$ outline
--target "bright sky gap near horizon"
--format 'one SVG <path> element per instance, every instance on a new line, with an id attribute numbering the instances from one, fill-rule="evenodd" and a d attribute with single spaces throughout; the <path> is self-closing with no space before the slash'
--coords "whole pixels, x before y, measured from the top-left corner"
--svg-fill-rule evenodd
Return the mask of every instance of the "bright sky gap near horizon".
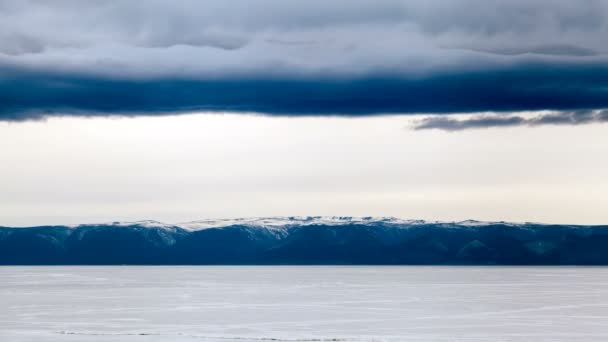
<path id="1" fill-rule="evenodd" d="M 93 2 L 0 0 L 0 226 L 22 226 L 150 219 L 173 223 L 209 218 L 273 216 L 382 216 L 445 221 L 475 220 L 587 224 L 608 224 L 605 196 L 608 192 L 608 47 L 608 0 L 486 0 L 353 0 L 284 2 L 279 0 L 223 1 L 104 0 Z"/>
<path id="2" fill-rule="evenodd" d="M 0 219 L 3 225 L 71 224 L 129 220 L 154 219 L 171 223 L 207 218 L 296 215 L 392 216 L 433 220 L 462 220 L 467 219 L 589 224 L 604 224 L 608 219 L 603 196 L 608 190 L 607 169 L 608 142 L 604 125 L 523 127 L 448 132 L 433 130 L 412 130 L 407 127 L 417 118 L 398 116 L 357 118 L 279 118 L 244 115 L 197 114 L 171 117 L 121 118 L 58 118 L 20 123 L 0 123 L 0 158 L 7 167 L 1 168 Z"/>

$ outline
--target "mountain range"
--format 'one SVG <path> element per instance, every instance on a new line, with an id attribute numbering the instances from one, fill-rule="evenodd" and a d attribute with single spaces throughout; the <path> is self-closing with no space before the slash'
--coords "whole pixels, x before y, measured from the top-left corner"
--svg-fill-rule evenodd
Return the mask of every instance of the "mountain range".
<path id="1" fill-rule="evenodd" d="M 435 222 L 384 217 L 272 217 L 266 218 L 215 220 L 204 220 L 178 224 L 169 224 L 153 221 L 118 222 L 64 226 L 0 227 L 0 265 L 118 265 L 122 264 L 145 265 L 175 264 L 193 265 L 268 264 L 343 264 L 412 265 L 608 265 L 608 226 L 559 225 L 553 224 L 467 221 L 457 222 Z"/>

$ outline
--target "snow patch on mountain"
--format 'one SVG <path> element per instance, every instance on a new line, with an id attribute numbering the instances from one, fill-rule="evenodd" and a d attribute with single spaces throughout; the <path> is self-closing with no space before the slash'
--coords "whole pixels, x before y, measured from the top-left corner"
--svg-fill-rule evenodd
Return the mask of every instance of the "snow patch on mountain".
<path id="1" fill-rule="evenodd" d="M 247 218 L 225 219 L 207 219 L 175 224 L 175 225 L 188 230 L 197 230 L 213 228 L 219 228 L 238 225 L 271 229 L 280 229 L 301 226 L 323 225 L 325 226 L 358 225 L 373 225 L 377 224 L 406 225 L 424 224 L 427 221 L 419 220 L 406 220 L 393 217 L 362 217 L 340 216 L 289 216 L 287 217 L 282 216 L 278 217 L 261 217 Z"/>
<path id="2" fill-rule="evenodd" d="M 404 219 L 393 217 L 374 217 L 370 216 L 364 217 L 342 216 L 278 216 L 276 217 L 262 217 L 219 219 L 206 219 L 172 224 L 168 224 L 153 220 L 127 221 L 116 221 L 99 225 L 119 227 L 137 227 L 161 229 L 169 231 L 180 229 L 191 231 L 238 226 L 280 231 L 296 227 L 315 226 L 345 226 L 349 225 L 386 226 L 406 228 L 415 226 L 432 224 L 446 228 L 469 227 L 481 227 L 496 224 L 517 227 L 531 223 L 515 223 L 500 221 L 496 222 L 471 220 L 457 221 L 431 221 L 416 219 Z M 72 228 L 95 226 L 99 224 L 87 224 L 70 226 Z"/>

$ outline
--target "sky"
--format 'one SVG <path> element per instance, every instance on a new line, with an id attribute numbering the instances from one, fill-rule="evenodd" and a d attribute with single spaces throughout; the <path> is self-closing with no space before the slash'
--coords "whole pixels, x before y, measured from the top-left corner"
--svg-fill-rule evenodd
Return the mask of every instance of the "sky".
<path id="1" fill-rule="evenodd" d="M 608 26 L 608 0 L 521 0 L 503 1 L 443 0 L 255 1 L 124 0 L 76 1 L 0 0 L 0 225 L 58 224 L 150 219 L 175 223 L 204 218 L 288 215 L 393 216 L 434 220 L 462 220 L 467 219 L 598 224 L 608 223 L 604 197 L 608 190 L 608 137 L 608 49 L 604 41 Z"/>

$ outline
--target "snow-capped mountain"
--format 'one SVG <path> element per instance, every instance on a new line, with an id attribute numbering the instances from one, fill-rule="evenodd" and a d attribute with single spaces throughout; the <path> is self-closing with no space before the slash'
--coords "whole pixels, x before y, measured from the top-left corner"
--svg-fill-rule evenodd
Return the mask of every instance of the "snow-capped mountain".
<path id="1" fill-rule="evenodd" d="M 188 222 L 177 224 L 177 226 L 187 229 L 196 230 L 211 228 L 217 228 L 238 225 L 254 227 L 275 228 L 281 228 L 299 226 L 324 225 L 329 226 L 336 226 L 354 224 L 368 225 L 384 223 L 391 224 L 413 224 L 425 222 L 420 220 L 404 220 L 392 217 L 361 217 L 339 216 L 290 216 L 288 217 L 262 217 L 248 218 L 226 219 L 210 219 Z"/>
<path id="2" fill-rule="evenodd" d="M 417 220 L 407 220 L 391 217 L 330 217 L 309 216 L 305 217 L 276 217 L 225 219 L 208 219 L 182 223 L 168 224 L 151 220 L 68 226 L 47 226 L 24 228 L 0 227 L 0 264 L 608 264 L 608 226 L 547 225 L 531 223 L 484 222 L 471 220 L 456 222 L 444 222 Z"/>
<path id="3" fill-rule="evenodd" d="M 299 226 L 304 226 L 323 225 L 327 226 L 362 225 L 391 225 L 404 227 L 408 226 L 428 224 L 442 224 L 446 226 L 456 225 L 459 226 L 481 226 L 493 224 L 501 224 L 514 226 L 528 224 L 530 223 L 495 222 L 470 220 L 449 222 L 450 221 L 429 221 L 417 219 L 404 219 L 393 217 L 375 217 L 329 216 L 277 216 L 275 217 L 262 217 L 219 219 L 207 219 L 171 224 L 150 220 L 135 221 L 129 222 L 112 222 L 111 225 L 118 226 L 131 226 L 136 225 L 146 227 L 172 229 L 177 227 L 192 231 L 213 228 L 219 228 L 231 226 L 244 226 L 266 228 L 278 228 L 280 229 Z"/>

